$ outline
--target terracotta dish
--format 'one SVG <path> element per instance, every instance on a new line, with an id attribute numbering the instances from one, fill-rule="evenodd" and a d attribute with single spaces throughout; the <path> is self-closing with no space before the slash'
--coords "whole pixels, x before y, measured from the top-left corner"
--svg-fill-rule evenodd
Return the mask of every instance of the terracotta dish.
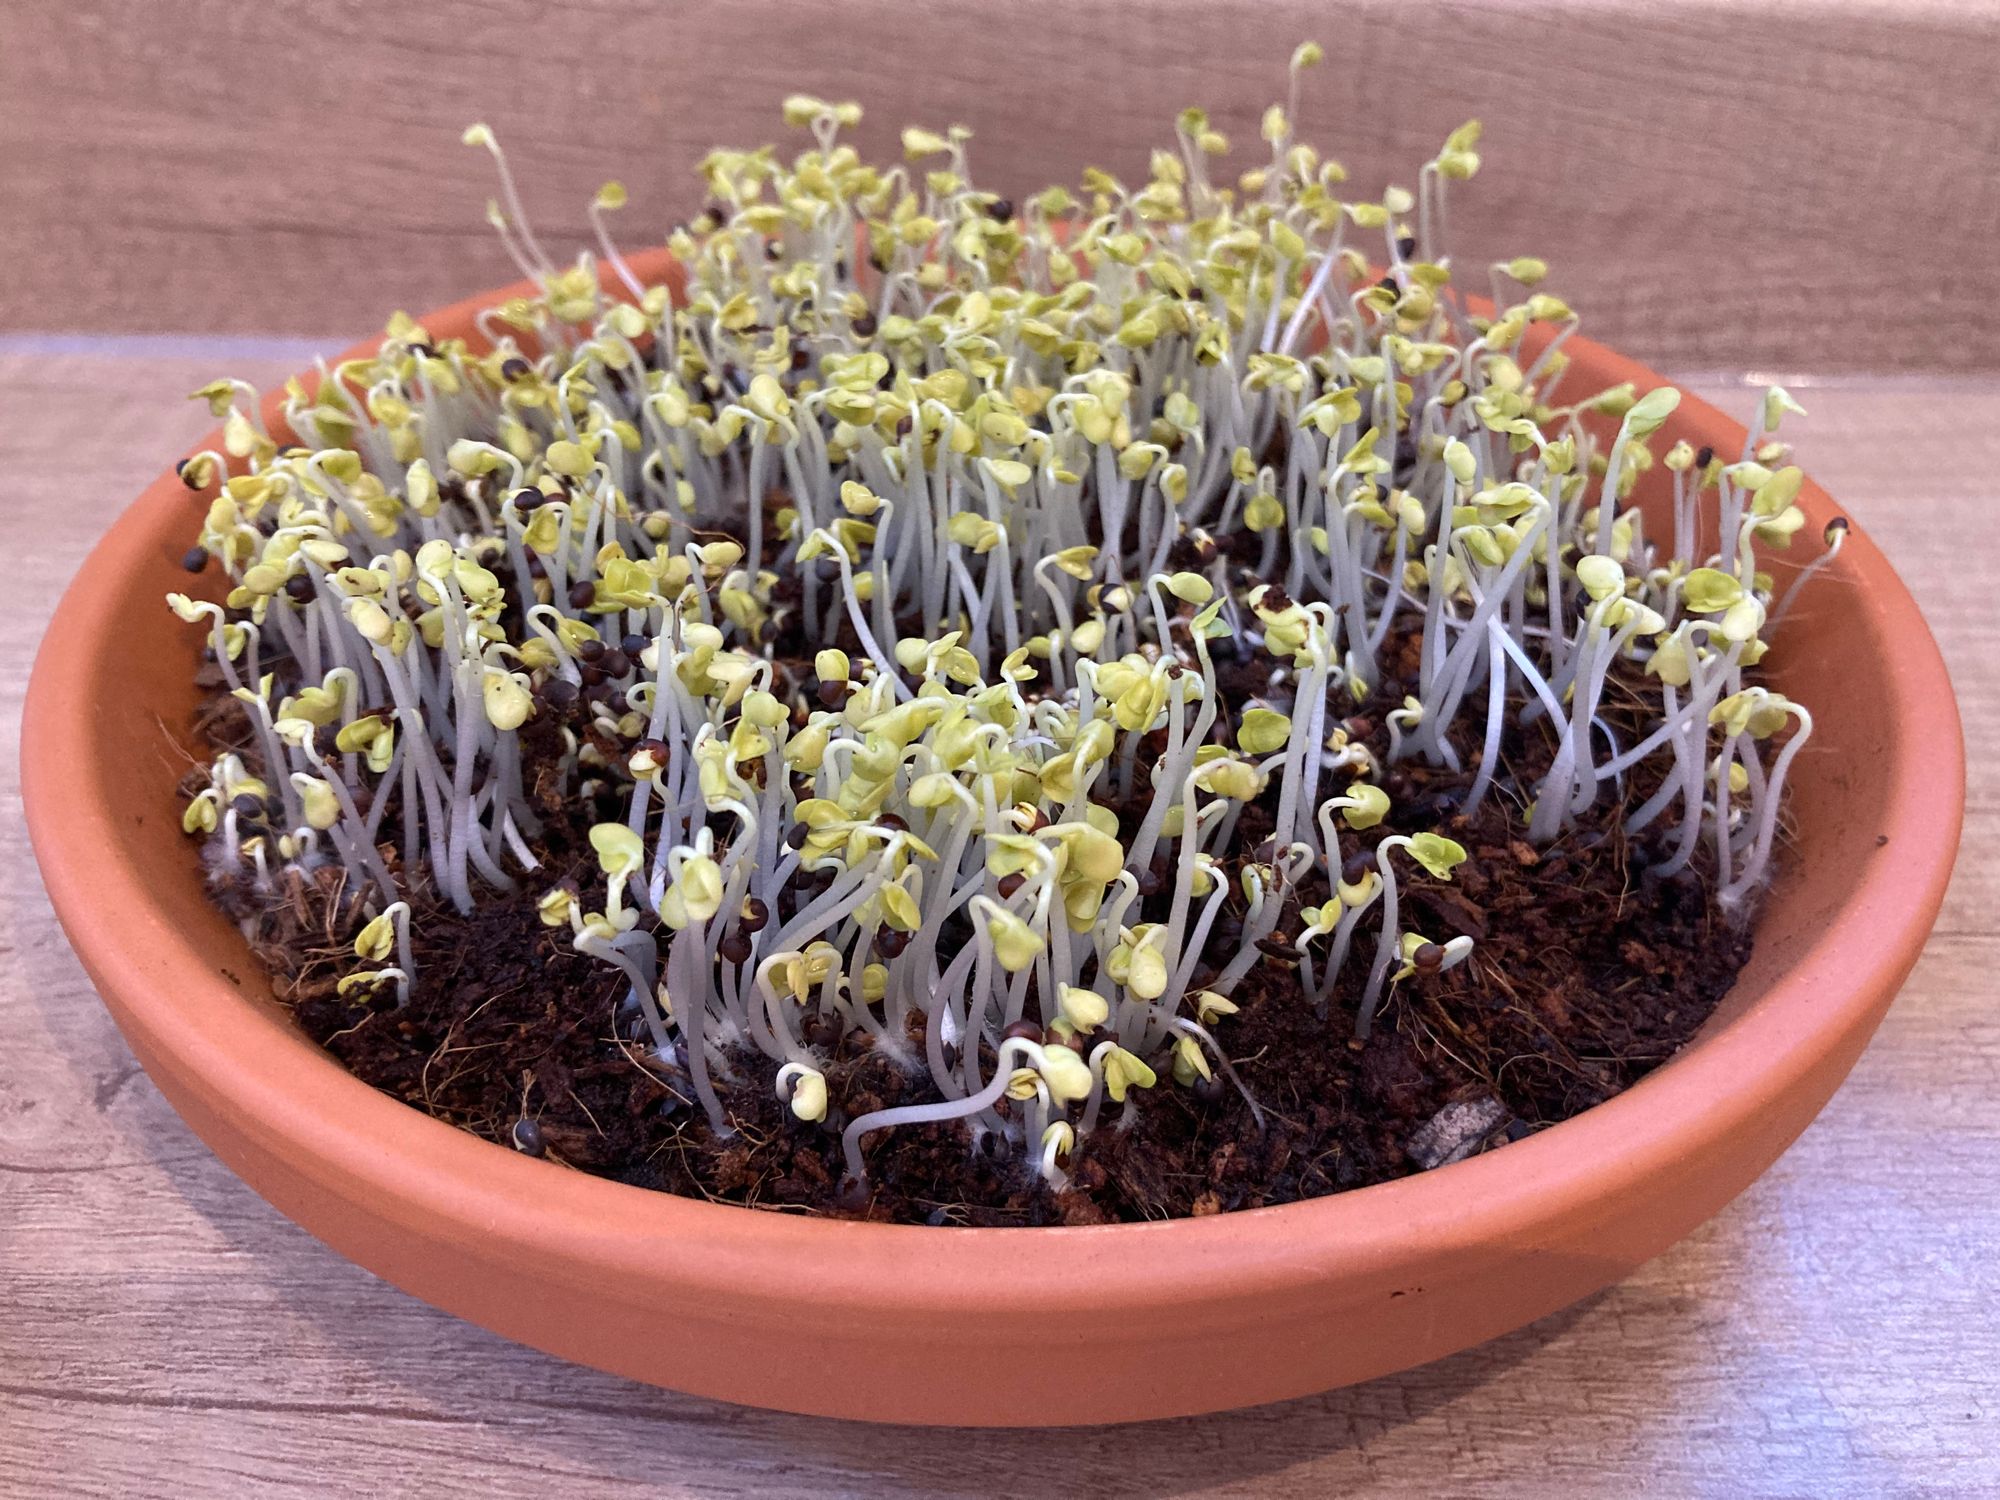
<path id="1" fill-rule="evenodd" d="M 1622 1096 L 1516 1144 L 1430 1173 L 1315 1201 L 1198 1219 L 1089 1228 L 941 1229 L 841 1222 L 709 1204 L 628 1187 L 518 1155 L 434 1121 L 360 1083 L 305 1038 L 271 996 L 234 926 L 207 903 L 173 789 L 185 762 L 171 739 L 189 723 L 198 635 L 175 624 L 161 598 L 190 581 L 177 563 L 199 526 L 199 510 L 170 469 L 110 528 L 61 606 L 28 692 L 21 758 L 28 824 L 61 923 L 140 1061 L 193 1129 L 267 1200 L 341 1253 L 436 1306 L 549 1352 L 638 1379 L 736 1402 L 853 1418 L 941 1424 L 1040 1425 L 1168 1417 L 1295 1396 L 1426 1362 L 1517 1327 L 1613 1283 L 1693 1229 L 1750 1184 L 1810 1122 L 1853 1065 L 1923 947 L 1953 863 L 1965 793 L 1959 721 L 1943 663 L 1912 598 L 1862 529 L 1804 595 L 1773 663 L 1774 686 L 1813 707 L 1818 731 L 1792 771 L 1793 846 L 1759 918 L 1754 957 L 1698 1041 Z M 1734 455 L 1742 428 L 1690 398 L 1665 432 Z M 1581 339 L 1570 341 L 1579 389 L 1659 377 Z M 472 315 L 510 288 L 424 318 L 432 337 L 476 336 Z M 1808 539 L 1838 512 L 1827 494 L 1807 484 Z"/>

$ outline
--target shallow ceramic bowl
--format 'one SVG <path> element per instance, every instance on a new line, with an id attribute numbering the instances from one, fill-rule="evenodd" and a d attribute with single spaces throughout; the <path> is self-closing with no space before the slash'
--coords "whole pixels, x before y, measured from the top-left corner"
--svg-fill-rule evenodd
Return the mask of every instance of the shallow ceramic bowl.
<path id="1" fill-rule="evenodd" d="M 1716 1018 L 1684 1052 L 1622 1096 L 1504 1149 L 1423 1175 L 1320 1200 L 1200 1219 L 1087 1228 L 947 1229 L 837 1222 L 722 1206 L 643 1191 L 526 1158 L 432 1120 L 360 1083 L 303 1036 L 273 998 L 236 929 L 207 904 L 173 790 L 184 762 L 168 739 L 190 721 L 198 633 L 175 625 L 161 596 L 190 582 L 177 563 L 198 528 L 198 510 L 170 469 L 110 529 L 59 610 L 34 673 L 25 714 L 22 768 L 30 832 L 58 917 L 139 1060 L 193 1129 L 262 1196 L 341 1253 L 433 1305 L 550 1352 L 645 1381 L 742 1403 L 848 1417 L 925 1423 L 1035 1425 L 1167 1417 L 1291 1397 L 1417 1365 L 1506 1332 L 1617 1281 L 1714 1214 L 1768 1167 L 1822 1107 L 1856 1060 L 1923 946 L 1953 861 L 1964 798 L 1961 735 L 1945 668 L 1910 596 L 1862 530 L 1801 600 L 1771 661 L 1776 685 L 1812 708 L 1819 728 L 1791 776 L 1796 840 L 1760 918 L 1754 955 Z M 1744 430 L 1701 402 L 1685 400 L 1666 434 L 1736 454 Z M 1576 390 L 1659 377 L 1580 339 L 1571 343 Z M 423 319 L 433 337 L 477 336 L 472 313 L 510 293 L 496 292 Z M 1808 484 L 1802 555 L 1836 508 Z"/>

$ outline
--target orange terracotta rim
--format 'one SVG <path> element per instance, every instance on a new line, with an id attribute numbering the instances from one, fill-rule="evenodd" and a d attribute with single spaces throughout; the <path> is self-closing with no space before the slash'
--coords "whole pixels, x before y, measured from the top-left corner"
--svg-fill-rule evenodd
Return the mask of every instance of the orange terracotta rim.
<path id="1" fill-rule="evenodd" d="M 1964 754 L 1949 679 L 1914 601 L 1859 525 L 1834 570 L 1811 586 L 1772 659 L 1777 684 L 1814 709 L 1820 730 L 1793 774 L 1797 851 L 1770 896 L 1751 964 L 1715 1022 L 1681 1055 L 1618 1098 L 1503 1149 L 1426 1174 L 1318 1200 L 1191 1220 L 1078 1228 L 939 1229 L 824 1220 L 676 1198 L 530 1160 L 428 1118 L 358 1081 L 303 1036 L 269 997 L 231 926 L 205 905 L 194 851 L 178 830 L 172 758 L 161 732 L 186 723 L 194 645 L 161 604 L 199 517 L 170 469 L 109 529 L 58 609 L 36 664 L 23 720 L 22 773 L 29 827 L 48 891 L 73 945 L 142 1061 L 183 1114 L 263 1194 L 342 1251 L 429 1300 L 537 1346 L 643 1379 L 752 1404 L 883 1420 L 1020 1425 L 1168 1416 L 1276 1399 L 1412 1365 L 1493 1336 L 1615 1280 L 1706 1218 L 1762 1171 L 1837 1088 L 1917 957 L 1945 893 L 1964 805 Z M 1667 431 L 1733 453 L 1743 428 L 1690 398 Z M 1663 383 L 1631 360 L 1572 339 L 1579 381 Z M 472 317 L 512 287 L 423 318 L 433 337 L 476 336 Z M 1802 498 L 1815 534 L 1837 508 L 1811 484 Z M 670 274 L 658 255 L 639 258 L 642 275 Z"/>

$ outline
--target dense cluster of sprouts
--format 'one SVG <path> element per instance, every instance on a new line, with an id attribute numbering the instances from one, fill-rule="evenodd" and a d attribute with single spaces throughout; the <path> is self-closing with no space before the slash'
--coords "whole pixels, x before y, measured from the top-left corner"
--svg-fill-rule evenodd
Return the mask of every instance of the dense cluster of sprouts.
<path id="1" fill-rule="evenodd" d="M 1663 772 L 1625 826 L 1666 829 L 1664 874 L 1709 851 L 1722 903 L 1740 909 L 1767 871 L 1785 773 L 1811 726 L 1804 709 L 1748 681 L 1778 611 L 1752 545 L 1786 545 L 1802 522 L 1775 389 L 1740 456 L 1652 446 L 1678 395 L 1621 388 L 1560 401 L 1572 315 L 1527 257 L 1490 268 L 1491 311 L 1473 310 L 1447 251 L 1446 187 L 1476 172 L 1477 124 L 1456 130 L 1409 191 L 1345 200 L 1341 167 L 1293 139 L 1290 108 L 1265 115 L 1268 161 L 1224 187 L 1210 173 L 1228 144 L 1192 109 L 1137 190 L 1099 172 L 1016 205 L 972 185 L 964 130 L 904 132 L 905 162 L 875 167 L 838 138 L 860 110 L 797 97 L 784 110 L 814 141 L 787 166 L 769 149 L 708 157 L 709 208 L 671 241 L 686 283 L 645 285 L 603 231 L 624 190 L 596 195 L 601 252 L 558 266 L 532 234 L 490 133 L 504 194 L 491 216 L 536 289 L 485 312 L 479 348 L 395 318 L 378 351 L 286 389 L 281 440 L 240 383 L 206 387 L 225 436 L 182 471 L 211 502 L 191 568 L 219 560 L 227 598 L 176 597 L 250 717 L 254 750 L 218 757 L 185 815 L 220 881 L 274 893 L 286 871 L 339 868 L 358 903 L 351 992 L 408 996 L 418 912 L 523 896 L 563 941 L 623 973 L 655 1057 L 728 1133 L 724 1088 L 761 1075 L 800 1120 L 838 1128 L 857 1184 L 872 1131 L 957 1119 L 1060 1184 L 1075 1141 L 1164 1084 L 1226 1088 L 1229 997 L 1259 962 L 1283 961 L 1319 1008 L 1363 1037 L 1394 984 L 1465 961 L 1473 939 L 1407 929 L 1398 883 L 1449 877 L 1466 850 L 1437 832 L 1384 836 L 1386 759 L 1471 772 L 1459 812 L 1501 798 L 1522 839 L 1551 842 L 1643 763 Z M 857 1038 L 928 1082 L 919 1102 L 851 1114 L 829 1088 L 826 1037 Z M 1598 709 L 1619 664 L 1658 694 L 1646 736 L 1619 744 Z M 1416 638 L 1382 757 L 1349 727 L 1389 676 L 1384 651 Z M 596 862 L 585 880 L 545 868 L 544 823 L 580 808 Z M 1674 472 L 1672 526 L 1656 539 L 1621 501 L 1656 461 Z M 1502 770 L 1502 732 L 1540 724 L 1552 753 L 1527 785 Z"/>

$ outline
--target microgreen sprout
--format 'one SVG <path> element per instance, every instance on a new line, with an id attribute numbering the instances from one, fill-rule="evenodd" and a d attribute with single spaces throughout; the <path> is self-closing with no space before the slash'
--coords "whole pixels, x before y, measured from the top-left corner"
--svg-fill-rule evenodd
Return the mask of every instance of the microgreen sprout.
<path id="1" fill-rule="evenodd" d="M 1786 774 L 1812 726 L 1807 711 L 1749 680 L 1781 615 L 1758 552 L 1794 540 L 1801 476 L 1774 430 L 1796 404 L 1776 389 L 1741 460 L 1655 449 L 1680 397 L 1624 387 L 1557 405 L 1573 315 L 1529 256 L 1490 268 L 1495 307 L 1475 313 L 1454 278 L 1446 190 L 1477 173 L 1477 123 L 1455 130 L 1409 190 L 1346 198 L 1343 171 L 1292 135 L 1310 44 L 1294 55 L 1292 101 L 1265 116 L 1269 160 L 1222 184 L 1224 140 L 1193 110 L 1136 188 L 1098 171 L 1013 206 L 972 183 L 967 130 L 906 130 L 903 161 L 873 166 L 842 139 L 859 108 L 795 97 L 784 111 L 812 142 L 787 164 L 774 150 L 713 152 L 702 164 L 710 207 L 671 237 L 685 289 L 641 285 L 610 233 L 627 193 L 608 183 L 589 208 L 595 248 L 559 265 L 533 232 L 492 131 L 466 131 L 499 171 L 492 220 L 532 287 L 482 314 L 483 347 L 394 318 L 378 351 L 288 387 L 279 406 L 298 445 L 274 442 L 247 386 L 205 386 L 224 440 L 182 470 L 205 504 L 198 545 L 220 602 L 173 595 L 249 719 L 249 740 L 213 761 L 184 816 L 218 879 L 274 896 L 288 871 L 335 871 L 356 900 L 350 992 L 417 985 L 418 912 L 522 900 L 556 941 L 605 965 L 659 1067 L 684 1075 L 715 1133 L 732 1132 L 729 1089 L 769 1089 L 803 1130 L 837 1131 L 853 1191 L 866 1192 L 869 1140 L 897 1126 L 954 1121 L 1056 1186 L 1089 1133 L 1130 1121 L 1156 1090 L 1242 1087 L 1228 1054 L 1234 995 L 1266 964 L 1365 1039 L 1395 992 L 1466 963 L 1473 938 L 1409 927 L 1411 881 L 1441 885 L 1469 855 L 1442 832 L 1395 833 L 1397 766 L 1463 773 L 1462 818 L 1499 800 L 1531 846 L 1556 842 L 1645 767 L 1657 788 L 1624 815 L 1629 834 L 1654 830 L 1668 875 L 1710 849 L 1724 905 L 1745 908 L 1768 874 Z M 843 1098 L 841 1058 L 859 1046 L 890 1060 L 915 1103 Z M 1629 497 L 1657 461 L 1673 472 L 1672 538 L 1652 541 Z M 1605 694 L 1650 683 L 1649 732 L 1621 745 L 1604 725 Z M 1531 729 L 1549 753 L 1530 772 L 1505 765 L 1501 747 Z M 590 851 L 545 870 L 552 821 Z M 1386 693 L 1376 744 L 1347 717 Z M 1391 687 L 1391 640 L 1415 642 Z M 1837 557 L 1844 526 L 1799 581 Z"/>

